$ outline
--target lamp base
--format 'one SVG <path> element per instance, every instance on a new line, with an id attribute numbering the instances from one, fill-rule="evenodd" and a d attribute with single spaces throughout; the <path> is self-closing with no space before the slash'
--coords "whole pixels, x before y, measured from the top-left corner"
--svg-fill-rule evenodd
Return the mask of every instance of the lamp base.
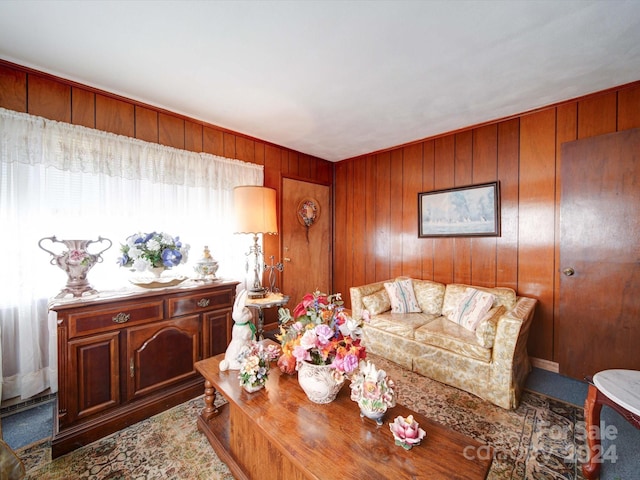
<path id="1" fill-rule="evenodd" d="M 259 288 L 252 288 L 248 290 L 248 295 L 247 293 L 248 298 L 252 299 L 265 298 L 267 294 L 267 289 L 263 287 Z"/>

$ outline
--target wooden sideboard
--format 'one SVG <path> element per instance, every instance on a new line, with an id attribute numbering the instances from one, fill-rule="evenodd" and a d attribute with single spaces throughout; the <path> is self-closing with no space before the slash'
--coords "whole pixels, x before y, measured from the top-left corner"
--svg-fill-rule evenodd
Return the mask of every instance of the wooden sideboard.
<path id="1" fill-rule="evenodd" d="M 202 379 L 193 364 L 202 359 L 225 352 L 231 336 L 233 306 L 237 282 L 216 282 L 204 285 L 182 286 L 117 295 L 110 298 L 97 298 L 56 303 L 49 306 L 57 315 L 58 372 L 57 421 L 53 421 L 52 458 L 56 457 L 197 396 L 202 393 Z"/>

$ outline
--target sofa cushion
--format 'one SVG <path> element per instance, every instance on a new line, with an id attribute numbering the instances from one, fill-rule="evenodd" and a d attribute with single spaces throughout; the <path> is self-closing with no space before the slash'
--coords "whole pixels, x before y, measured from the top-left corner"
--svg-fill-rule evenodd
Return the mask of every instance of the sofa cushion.
<path id="1" fill-rule="evenodd" d="M 472 288 L 467 288 L 465 294 L 461 297 L 457 306 L 449 319 L 471 331 L 475 331 L 478 324 L 492 307 L 494 302 L 495 295 Z"/>
<path id="2" fill-rule="evenodd" d="M 413 279 L 412 282 L 415 296 L 418 304 L 422 312 L 428 314 L 441 315 L 442 311 L 442 307 L 445 291 L 445 285 L 440 283 L 427 280 L 421 280 Z"/>
<path id="3" fill-rule="evenodd" d="M 368 311 L 370 315 L 376 315 L 390 310 L 391 306 L 390 299 L 386 289 L 383 288 L 375 293 L 368 295 L 362 297 L 362 302 L 366 310 Z"/>
<path id="4" fill-rule="evenodd" d="M 399 279 L 392 282 L 388 282 L 384 283 L 385 288 L 389 296 L 391 304 L 391 311 L 394 313 L 417 313 L 421 312 L 420 306 L 418 304 L 415 296 L 411 279 Z"/>
<path id="5" fill-rule="evenodd" d="M 501 316 L 505 313 L 506 309 L 503 305 L 498 305 L 500 306 L 493 307 L 478 324 L 475 330 L 476 339 L 480 345 L 486 348 L 491 348 L 493 347 L 496 335 L 498 322 Z"/>
<path id="6" fill-rule="evenodd" d="M 376 316 L 372 316 L 368 325 L 372 327 L 392 334 L 401 336 L 407 339 L 414 339 L 414 334 L 415 330 L 434 320 L 437 316 L 421 313 L 399 314 L 387 312 Z"/>
<path id="7" fill-rule="evenodd" d="M 507 311 L 514 308 L 517 300 L 515 291 L 507 287 L 496 287 L 492 288 L 475 286 L 463 284 L 448 284 L 446 286 L 442 310 L 442 314 L 450 319 L 457 306 L 462 296 L 464 296 L 467 288 L 474 288 L 478 290 L 487 292 L 495 295 L 494 306 L 503 305 Z"/>
<path id="8" fill-rule="evenodd" d="M 430 345 L 450 351 L 465 357 L 473 358 L 488 363 L 492 360 L 492 349 L 484 347 L 478 344 L 475 333 L 451 321 L 445 317 L 442 316 L 435 319 L 431 322 L 421 327 L 415 331 L 415 340 L 421 343 Z"/>

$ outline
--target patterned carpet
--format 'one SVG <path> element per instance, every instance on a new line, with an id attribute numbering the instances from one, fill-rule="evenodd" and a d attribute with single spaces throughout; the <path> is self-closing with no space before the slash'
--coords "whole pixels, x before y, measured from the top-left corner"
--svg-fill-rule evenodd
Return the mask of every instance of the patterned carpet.
<path id="1" fill-rule="evenodd" d="M 396 383 L 398 402 L 432 419 L 494 448 L 494 458 L 488 478 L 496 480 L 517 479 L 583 479 L 580 467 L 585 455 L 584 421 L 582 409 L 530 392 L 525 392 L 518 410 L 507 411 L 457 389 L 439 383 L 403 369 L 383 359 L 371 356 L 378 368 L 384 368 Z M 28 479 L 52 480 L 57 479 L 146 479 L 232 479 L 230 472 L 214 453 L 204 435 L 197 431 L 196 416 L 205 404 L 201 396 L 52 461 L 49 441 L 39 442 L 16 451 L 25 464 Z M 469 451 L 468 455 L 485 455 L 486 451 Z M 225 401 L 220 397 L 217 403 Z"/>

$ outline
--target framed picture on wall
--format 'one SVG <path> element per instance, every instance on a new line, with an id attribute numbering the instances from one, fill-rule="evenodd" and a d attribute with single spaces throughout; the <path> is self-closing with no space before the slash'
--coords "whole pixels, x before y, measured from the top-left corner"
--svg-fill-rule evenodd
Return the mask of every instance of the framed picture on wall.
<path id="1" fill-rule="evenodd" d="M 486 183 L 421 193 L 418 194 L 418 209 L 419 213 L 418 224 L 419 237 L 462 237 L 485 236 L 500 236 L 500 201 L 499 182 Z"/>

